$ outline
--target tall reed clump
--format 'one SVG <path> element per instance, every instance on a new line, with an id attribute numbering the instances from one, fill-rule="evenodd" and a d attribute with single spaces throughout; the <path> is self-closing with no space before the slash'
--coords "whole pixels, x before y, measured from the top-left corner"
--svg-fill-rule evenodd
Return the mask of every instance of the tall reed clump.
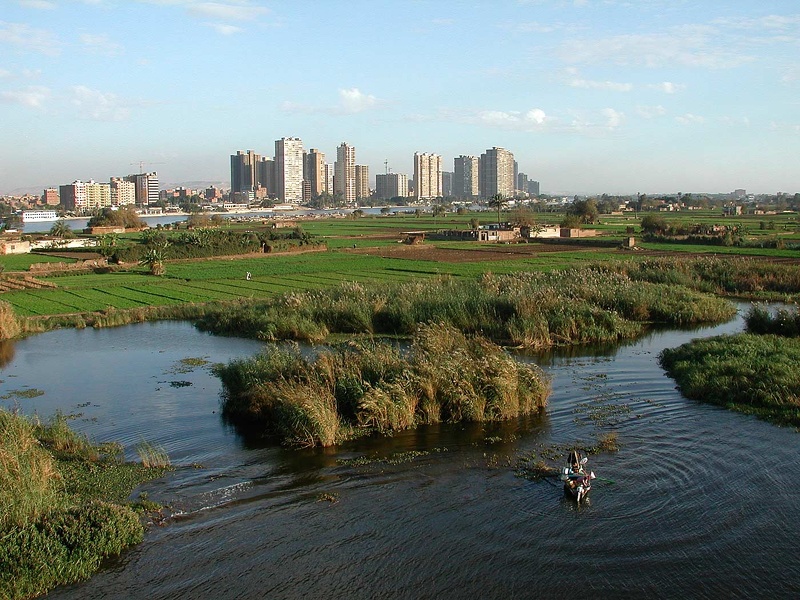
<path id="1" fill-rule="evenodd" d="M 21 332 L 21 326 L 10 304 L 0 300 L 0 340 L 11 339 L 17 337 Z"/>
<path id="2" fill-rule="evenodd" d="M 36 520 L 60 503 L 61 476 L 52 455 L 44 449 L 35 434 L 35 426 L 27 419 L 0 409 L 0 531 L 7 531 L 13 527 L 23 527 L 28 523 Z"/>
<path id="3" fill-rule="evenodd" d="M 730 409 L 758 416 L 776 423 L 800 427 L 800 371 L 796 368 L 800 360 L 800 341 L 796 338 L 787 338 L 771 335 L 757 335 L 744 333 L 692 341 L 677 348 L 664 350 L 659 357 L 661 364 L 670 376 L 675 379 L 683 394 L 689 398 L 720 405 Z"/>
<path id="4" fill-rule="evenodd" d="M 142 540 L 144 531 L 138 515 L 128 506 L 122 504 L 137 484 L 160 473 L 116 461 L 121 447 L 113 444 L 92 446 L 85 437 L 73 432 L 68 426 L 65 417 L 58 415 L 48 424 L 0 409 L 0 598 L 19 599 L 40 595 L 58 585 L 73 583 L 87 578 L 98 569 L 103 560 Z"/>
<path id="5" fill-rule="evenodd" d="M 521 273 L 499 276 L 487 274 L 475 279 L 444 277 L 398 284 L 343 284 L 334 289 L 289 295 L 227 310 L 209 311 L 198 323 L 199 328 L 217 333 L 241 335 L 272 341 L 280 340 L 321 341 L 330 333 L 380 333 L 412 335 L 419 324 L 435 322 L 444 323 L 466 334 L 480 334 L 497 343 L 533 348 L 582 343 L 613 342 L 637 336 L 648 323 L 685 324 L 722 321 L 735 313 L 729 302 L 678 286 L 633 281 L 626 274 L 593 269 L 547 273 Z"/>
<path id="6" fill-rule="evenodd" d="M 478 336 L 468 336 L 448 325 L 439 323 L 419 326 L 407 355 L 388 343 L 371 340 L 340 344 L 320 353 L 313 359 L 304 357 L 297 346 L 274 347 L 251 359 L 240 359 L 214 368 L 226 391 L 223 413 L 240 426 L 274 436 L 284 443 L 305 446 L 331 446 L 366 430 L 383 432 L 400 430 L 428 423 L 510 419 L 543 408 L 549 393 L 548 381 L 538 367 L 516 361 L 501 348 Z"/>
<path id="7" fill-rule="evenodd" d="M 753 305 L 745 318 L 746 328 L 748 332 L 756 334 L 772 334 L 787 337 L 800 337 L 800 310 L 796 309 L 792 311 L 784 308 L 779 309 L 771 314 L 765 307 Z"/>

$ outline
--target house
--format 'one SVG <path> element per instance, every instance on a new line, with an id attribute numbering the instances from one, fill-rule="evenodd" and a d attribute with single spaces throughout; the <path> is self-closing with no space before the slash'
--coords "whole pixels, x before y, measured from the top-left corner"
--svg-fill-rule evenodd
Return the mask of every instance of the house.
<path id="1" fill-rule="evenodd" d="M 0 241 L 0 254 L 4 255 L 29 253 L 31 250 L 31 245 L 29 241 L 15 240 L 10 239 Z"/>

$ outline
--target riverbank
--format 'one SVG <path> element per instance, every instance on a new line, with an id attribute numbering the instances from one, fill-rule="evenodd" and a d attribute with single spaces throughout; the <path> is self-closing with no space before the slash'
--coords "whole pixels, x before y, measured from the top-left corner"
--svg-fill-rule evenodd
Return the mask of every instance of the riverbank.
<path id="1" fill-rule="evenodd" d="M 128 497 L 139 484 L 163 475 L 167 467 L 162 456 L 159 466 L 148 468 L 140 464 L 125 463 L 119 458 L 123 448 L 116 444 L 93 444 L 69 428 L 66 418 L 58 413 L 49 424 L 0 409 L 0 531 L 0 597 L 12 599 L 30 598 L 44 593 L 56 586 L 84 580 L 98 570 L 102 561 L 141 541 L 144 535 L 143 518 L 145 511 L 157 508 L 151 502 L 128 502 Z"/>

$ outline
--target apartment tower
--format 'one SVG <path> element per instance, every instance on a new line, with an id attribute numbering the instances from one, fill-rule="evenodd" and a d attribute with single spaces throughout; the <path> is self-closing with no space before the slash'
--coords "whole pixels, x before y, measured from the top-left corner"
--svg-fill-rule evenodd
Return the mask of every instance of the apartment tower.
<path id="1" fill-rule="evenodd" d="M 480 197 L 487 198 L 500 194 L 506 197 L 513 197 L 515 189 L 514 172 L 514 158 L 511 152 L 502 148 L 494 147 L 481 155 L 479 163 L 479 175 Z"/>
<path id="2" fill-rule="evenodd" d="M 468 156 L 462 155 L 454 159 L 453 192 L 454 197 L 466 199 L 477 198 L 480 192 L 479 183 L 479 159 L 474 156 Z"/>
<path id="3" fill-rule="evenodd" d="M 414 187 L 416 200 L 429 200 L 442 196 L 442 180 L 441 175 L 442 169 L 441 156 L 436 154 L 420 153 L 414 153 Z"/>
<path id="4" fill-rule="evenodd" d="M 337 148 L 337 159 L 335 163 L 334 188 L 334 195 L 339 195 L 346 204 L 355 204 L 356 196 L 355 148 L 344 142 Z"/>
<path id="5" fill-rule="evenodd" d="M 301 138 L 284 138 L 275 141 L 275 157 L 276 195 L 279 201 L 291 204 L 301 204 L 303 197 L 303 147 Z"/>

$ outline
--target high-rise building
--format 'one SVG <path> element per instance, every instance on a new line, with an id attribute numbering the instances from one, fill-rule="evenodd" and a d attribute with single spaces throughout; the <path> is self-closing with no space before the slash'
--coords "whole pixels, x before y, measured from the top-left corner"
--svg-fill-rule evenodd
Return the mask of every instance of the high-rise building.
<path id="1" fill-rule="evenodd" d="M 442 196 L 441 156 L 437 154 L 419 153 L 414 153 L 414 195 L 417 200 L 429 200 Z"/>
<path id="2" fill-rule="evenodd" d="M 338 195 L 347 204 L 355 204 L 356 200 L 355 150 L 355 148 L 344 142 L 337 149 L 337 159 L 335 163 L 334 188 L 334 195 Z"/>
<path id="3" fill-rule="evenodd" d="M 523 173 L 518 173 L 516 180 L 516 188 L 519 192 L 526 193 L 528 192 L 528 178 L 527 174 Z"/>
<path id="4" fill-rule="evenodd" d="M 58 205 L 60 202 L 59 190 L 56 188 L 48 188 L 43 190 L 42 201 L 44 204 L 49 206 Z"/>
<path id="5" fill-rule="evenodd" d="M 283 138 L 275 141 L 275 156 L 276 194 L 278 199 L 282 202 L 294 204 L 301 204 L 303 197 L 303 147 L 301 138 Z"/>
<path id="6" fill-rule="evenodd" d="M 513 197 L 515 188 L 514 173 L 514 158 L 511 152 L 503 148 L 493 147 L 481 155 L 479 163 L 479 177 L 480 195 L 484 198 L 489 198 L 500 193 L 506 197 Z"/>
<path id="7" fill-rule="evenodd" d="M 66 211 L 78 213 L 82 213 L 86 211 L 86 191 L 84 182 L 77 180 L 71 184 L 65 185 L 61 185 L 59 188 L 61 204 Z"/>
<path id="8" fill-rule="evenodd" d="M 309 182 L 310 188 L 310 198 L 315 198 L 321 195 L 325 192 L 325 154 L 316 149 L 311 148 L 304 158 L 304 179 Z"/>
<path id="9" fill-rule="evenodd" d="M 453 186 L 454 172 L 442 171 L 441 174 L 441 188 L 442 196 L 447 197 L 452 196 Z"/>
<path id="10" fill-rule="evenodd" d="M 134 182 L 124 179 L 115 177 L 110 179 L 111 206 L 121 206 L 134 205 L 136 202 L 136 186 Z"/>
<path id="11" fill-rule="evenodd" d="M 262 157 L 257 161 L 256 172 L 255 187 L 256 195 L 265 196 L 269 194 L 276 194 L 276 185 L 275 162 L 272 158 L 266 157 Z"/>
<path id="12" fill-rule="evenodd" d="M 324 192 L 333 197 L 334 191 L 334 187 L 335 169 L 334 164 L 330 163 L 325 163 L 325 171 L 324 188 Z"/>
<path id="13" fill-rule="evenodd" d="M 111 188 L 109 183 L 102 183 L 91 180 L 85 184 L 86 204 L 86 209 L 90 211 L 112 206 L 111 197 Z"/>
<path id="14" fill-rule="evenodd" d="M 376 198 L 382 200 L 390 200 L 399 197 L 404 199 L 408 197 L 408 178 L 406 174 L 390 173 L 385 174 L 380 174 L 376 175 Z"/>
<path id="15" fill-rule="evenodd" d="M 248 152 L 238 151 L 236 155 L 231 155 L 231 194 L 252 192 L 256 189 L 258 178 L 256 171 L 260 156 L 251 150 L 246 151 Z"/>
<path id="16" fill-rule="evenodd" d="M 529 180 L 528 185 L 528 193 L 532 196 L 540 196 L 540 185 L 539 181 Z"/>
<path id="17" fill-rule="evenodd" d="M 156 172 L 151 173 L 133 174 L 125 177 L 125 181 L 130 181 L 135 184 L 136 204 L 140 206 L 145 207 L 158 204 L 159 200 L 159 180 Z"/>
<path id="18" fill-rule="evenodd" d="M 369 182 L 369 170 L 367 165 L 355 165 L 355 179 L 356 197 L 357 201 L 368 199 L 371 195 L 371 192 Z"/>
<path id="19" fill-rule="evenodd" d="M 453 189 L 452 194 L 457 197 L 465 199 L 476 198 L 480 194 L 479 181 L 479 161 L 478 157 L 462 155 L 454 159 Z"/>

